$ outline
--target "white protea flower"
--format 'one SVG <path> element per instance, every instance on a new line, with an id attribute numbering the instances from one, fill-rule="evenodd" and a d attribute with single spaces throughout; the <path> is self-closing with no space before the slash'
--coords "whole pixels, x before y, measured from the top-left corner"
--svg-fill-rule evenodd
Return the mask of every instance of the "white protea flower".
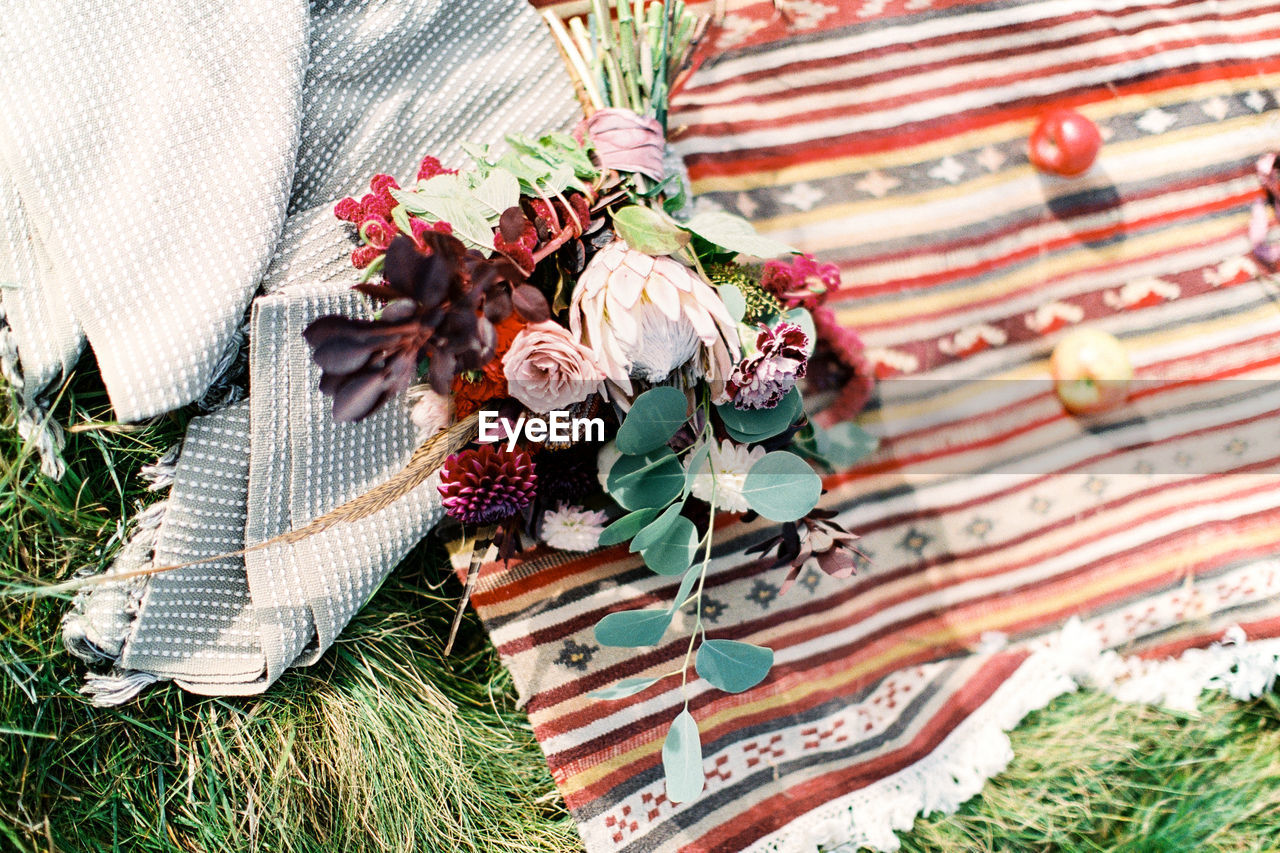
<path id="1" fill-rule="evenodd" d="M 716 509 L 734 513 L 743 513 L 749 509 L 745 496 L 745 482 L 751 467 L 768 452 L 762 447 L 749 448 L 726 439 L 718 445 L 713 442 L 699 472 L 695 474 L 692 490 L 694 496 L 709 502 L 714 491 Z"/>
<path id="2" fill-rule="evenodd" d="M 562 506 L 546 511 L 542 521 L 542 539 L 548 546 L 562 550 L 586 552 L 598 547 L 600 536 L 608 520 L 606 513 L 602 511 L 590 511 L 578 506 Z"/>
<path id="3" fill-rule="evenodd" d="M 668 256 L 654 257 L 633 249 L 617 239 L 596 253 L 578 280 L 571 301 L 569 317 L 571 332 L 593 350 L 608 380 L 628 398 L 632 394 L 631 377 L 657 383 L 688 363 L 696 376 L 706 377 L 711 384 L 716 402 L 726 402 L 724 386 L 740 354 L 736 325 L 715 288 L 694 272 Z"/>

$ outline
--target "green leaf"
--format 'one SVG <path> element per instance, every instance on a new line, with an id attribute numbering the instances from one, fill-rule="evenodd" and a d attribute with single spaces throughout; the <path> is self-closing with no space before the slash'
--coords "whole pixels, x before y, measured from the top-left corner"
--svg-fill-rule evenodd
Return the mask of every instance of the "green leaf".
<path id="1" fill-rule="evenodd" d="M 612 466 L 607 479 L 607 492 L 618 504 L 629 510 L 637 510 L 648 507 L 664 507 L 679 496 L 685 481 L 685 472 L 677 457 L 665 446 L 644 456 L 623 456 Z"/>
<path id="2" fill-rule="evenodd" d="M 773 451 L 756 461 L 745 479 L 743 494 L 748 506 L 766 518 L 779 522 L 794 521 L 806 515 L 817 503 L 822 488 L 821 479 L 806 462 L 793 453 L 786 451 Z"/>
<path id="3" fill-rule="evenodd" d="M 628 697 L 641 692 L 659 681 L 658 677 L 635 677 L 624 679 L 611 686 L 587 693 L 589 697 L 606 700 L 610 700 Z"/>
<path id="4" fill-rule="evenodd" d="M 644 549 L 641 554 L 647 566 L 657 574 L 670 576 L 678 574 L 689 568 L 698 544 L 697 529 L 689 519 L 679 516 L 675 520 L 665 535 Z"/>
<path id="5" fill-rule="evenodd" d="M 739 287 L 727 284 L 716 287 L 731 318 L 736 322 L 742 322 L 745 316 L 747 305 Z"/>
<path id="6" fill-rule="evenodd" d="M 407 235 L 412 235 L 412 227 L 409 213 L 403 204 L 398 204 L 392 210 L 392 218 L 393 222 L 400 231 Z"/>
<path id="7" fill-rule="evenodd" d="M 721 211 L 710 210 L 697 213 L 684 223 L 685 228 L 712 243 L 729 251 L 761 258 L 771 258 L 795 252 L 794 248 L 779 241 L 759 235 L 746 219 Z"/>
<path id="8" fill-rule="evenodd" d="M 625 515 L 611 523 L 602 532 L 598 544 L 603 547 L 617 544 L 632 538 L 656 517 L 659 511 L 657 508 L 644 508 Z"/>
<path id="9" fill-rule="evenodd" d="M 707 460 L 711 447 L 710 442 L 702 442 L 687 459 L 686 470 L 686 479 L 682 492 L 682 496 L 688 496 L 692 491 L 694 482 Z"/>
<path id="10" fill-rule="evenodd" d="M 448 221 L 452 227 L 454 235 L 469 247 L 492 251 L 494 247 L 492 227 L 487 220 L 483 206 L 475 199 L 470 190 L 459 176 L 452 174 L 442 174 L 421 182 L 415 191 L 391 190 L 392 196 L 412 213 L 421 214 L 431 221 Z"/>
<path id="11" fill-rule="evenodd" d="M 701 575 L 701 566 L 693 566 L 686 572 L 678 589 L 670 610 L 673 615 L 678 610 L 680 606 L 689 596 L 692 591 L 693 587 L 698 581 Z"/>
<path id="12" fill-rule="evenodd" d="M 643 530 L 636 534 L 630 545 L 630 552 L 638 552 L 648 547 L 664 537 L 670 530 L 683 509 L 683 501 L 669 507 L 656 519 L 647 525 Z"/>
<path id="13" fill-rule="evenodd" d="M 656 645 L 661 639 L 671 621 L 672 613 L 666 609 L 649 609 L 614 612 L 606 615 L 596 625 L 594 631 L 596 641 L 604 646 L 635 648 Z"/>
<path id="14" fill-rule="evenodd" d="M 686 707 L 675 719 L 664 742 L 662 753 L 668 799 L 673 802 L 687 802 L 697 799 L 701 794 L 705 780 L 702 764 L 702 752 L 699 733 L 696 722 Z"/>
<path id="15" fill-rule="evenodd" d="M 661 386 L 649 390 L 637 397 L 618 430 L 617 447 L 622 453 L 630 455 L 644 454 L 663 446 L 687 420 L 688 401 L 683 392 L 671 386 Z"/>
<path id="16" fill-rule="evenodd" d="M 519 182 L 515 175 L 505 169 L 495 168 L 473 189 L 473 195 L 483 208 L 485 216 L 491 226 L 496 225 L 502 214 L 509 208 L 519 204 L 520 191 Z"/>
<path id="17" fill-rule="evenodd" d="M 634 250 L 655 256 L 672 254 L 690 241 L 689 233 L 672 220 L 652 209 L 641 205 L 630 205 L 620 209 L 614 214 L 613 223 L 616 233 Z"/>
<path id="18" fill-rule="evenodd" d="M 719 639 L 705 640 L 699 648 L 695 660 L 695 667 L 698 673 L 715 687 L 730 693 L 740 693 L 760 683 L 767 675 L 773 663 L 774 654 L 771 649 L 743 642 Z"/>
<path id="19" fill-rule="evenodd" d="M 734 439 L 746 443 L 758 442 L 782 433 L 801 417 L 803 410 L 803 404 L 798 388 L 793 387 L 778 405 L 772 409 L 738 409 L 730 403 L 715 406 L 720 418 Z"/>
<path id="20" fill-rule="evenodd" d="M 826 444 L 823 456 L 834 469 L 842 469 L 847 468 L 874 452 L 879 447 L 879 439 L 852 422 L 841 422 L 823 431 Z"/>

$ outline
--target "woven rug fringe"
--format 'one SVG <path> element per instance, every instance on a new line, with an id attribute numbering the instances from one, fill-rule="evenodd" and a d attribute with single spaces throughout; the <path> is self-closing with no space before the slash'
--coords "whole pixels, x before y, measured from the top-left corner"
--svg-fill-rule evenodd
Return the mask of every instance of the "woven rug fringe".
<path id="1" fill-rule="evenodd" d="M 1271 688 L 1280 674 L 1280 640 L 1248 641 L 1240 627 L 1228 628 L 1220 642 L 1204 649 L 1189 649 L 1177 658 L 1156 661 L 1128 658 L 1099 647 L 1095 636 L 1073 617 L 1055 636 L 1048 638 L 986 702 L 953 730 L 929 756 L 896 774 L 826 804 L 749 847 L 744 853 L 852 853 L 862 846 L 885 852 L 901 849 L 896 832 L 910 831 L 918 814 L 954 813 L 964 802 L 980 792 L 987 780 L 1003 771 L 1014 756 L 1007 733 L 1029 713 L 1044 707 L 1055 698 L 1084 686 L 1104 690 L 1122 701 L 1152 703 L 1182 710 L 1194 710 L 1197 696 L 1206 689 L 1223 689 L 1239 701 L 1251 699 Z"/>
<path id="2" fill-rule="evenodd" d="M 20 365 L 17 338 L 8 322 L 3 303 L 0 301 L 0 373 L 8 384 L 9 393 L 17 415 L 16 426 L 19 437 L 34 448 L 40 461 L 41 473 L 52 480 L 61 480 L 66 470 L 61 454 L 65 446 L 65 435 L 60 425 L 53 419 L 47 408 L 26 388 Z"/>
<path id="3" fill-rule="evenodd" d="M 67 652 L 89 664 L 116 663 L 132 633 L 146 588 L 147 577 L 136 577 L 114 584 L 107 584 L 77 594 L 62 621 L 62 639 Z M 161 500 L 149 506 L 135 517 L 133 532 L 106 572 L 136 569 L 153 562 L 155 546 L 168 505 L 168 500 Z M 122 705 L 158 679 L 148 674 L 116 667 L 106 675 L 89 673 L 81 690 L 99 707 Z M 141 472 L 151 491 L 159 491 L 172 484 L 181 444 L 163 453 L 156 462 L 143 468 Z M 85 568 L 76 573 L 80 577 L 95 574 L 92 569 Z"/>

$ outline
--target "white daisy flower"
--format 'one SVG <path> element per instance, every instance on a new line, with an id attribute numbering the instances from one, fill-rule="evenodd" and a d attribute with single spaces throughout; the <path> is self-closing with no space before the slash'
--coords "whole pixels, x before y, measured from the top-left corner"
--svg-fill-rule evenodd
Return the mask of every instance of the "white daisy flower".
<path id="1" fill-rule="evenodd" d="M 730 513 L 743 513 L 749 509 L 744 495 L 745 481 L 751 467 L 768 452 L 762 447 L 749 448 L 726 439 L 717 446 L 713 442 L 701 469 L 695 476 L 691 494 L 705 501 L 711 501 L 714 483 L 716 508 Z"/>
<path id="2" fill-rule="evenodd" d="M 586 552 L 598 547 L 600 536 L 608 520 L 606 513 L 602 511 L 590 511 L 578 506 L 562 506 L 546 511 L 542 521 L 542 539 L 548 546 L 562 550 Z"/>

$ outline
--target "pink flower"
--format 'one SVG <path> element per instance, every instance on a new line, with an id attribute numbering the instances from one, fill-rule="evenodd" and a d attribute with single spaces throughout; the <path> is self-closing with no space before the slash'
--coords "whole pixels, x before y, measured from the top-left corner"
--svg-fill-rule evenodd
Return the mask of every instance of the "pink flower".
<path id="1" fill-rule="evenodd" d="M 438 158 L 428 155 L 423 158 L 416 176 L 417 180 L 426 180 L 441 174 L 457 174 L 457 170 L 445 168 L 441 163 Z"/>
<path id="2" fill-rule="evenodd" d="M 775 296 L 786 308 L 804 307 L 811 310 L 823 302 L 831 292 L 839 288 L 841 283 L 839 269 L 835 264 L 819 264 L 813 255 L 795 255 L 786 261 L 772 260 L 766 262 L 762 276 L 761 286 Z"/>
<path id="3" fill-rule="evenodd" d="M 482 525 L 491 524 L 514 516 L 530 504 L 534 498 L 537 480 L 534 463 L 530 455 L 522 451 L 509 452 L 486 443 L 477 449 L 468 449 L 449 457 L 442 467 L 438 489 L 447 514 L 465 524 Z"/>
<path id="4" fill-rule="evenodd" d="M 410 418 L 418 430 L 419 440 L 424 440 L 436 434 L 448 426 L 450 421 L 451 402 L 449 397 L 438 394 L 428 385 L 423 384 L 409 388 L 408 398 L 411 403 Z"/>
<path id="5" fill-rule="evenodd" d="M 543 413 L 561 409 L 584 400 L 600 389 L 604 376 L 590 349 L 576 341 L 568 331 L 554 322 L 546 321 L 529 325 L 516 336 L 503 359 L 503 371 L 507 381 L 508 393 L 533 411 Z"/>
<path id="6" fill-rule="evenodd" d="M 735 368 L 729 382 L 728 388 L 736 409 L 774 409 L 806 373 L 808 337 L 797 323 L 783 322 L 773 329 L 763 328 L 756 339 L 757 353 L 744 359 Z"/>
<path id="7" fill-rule="evenodd" d="M 627 108 L 610 108 L 597 110 L 579 126 L 576 135 L 581 136 L 583 129 L 593 145 L 600 162 L 605 168 L 642 174 L 655 180 L 662 180 L 665 174 L 663 160 L 665 141 L 661 125 L 656 119 L 642 117 Z"/>

